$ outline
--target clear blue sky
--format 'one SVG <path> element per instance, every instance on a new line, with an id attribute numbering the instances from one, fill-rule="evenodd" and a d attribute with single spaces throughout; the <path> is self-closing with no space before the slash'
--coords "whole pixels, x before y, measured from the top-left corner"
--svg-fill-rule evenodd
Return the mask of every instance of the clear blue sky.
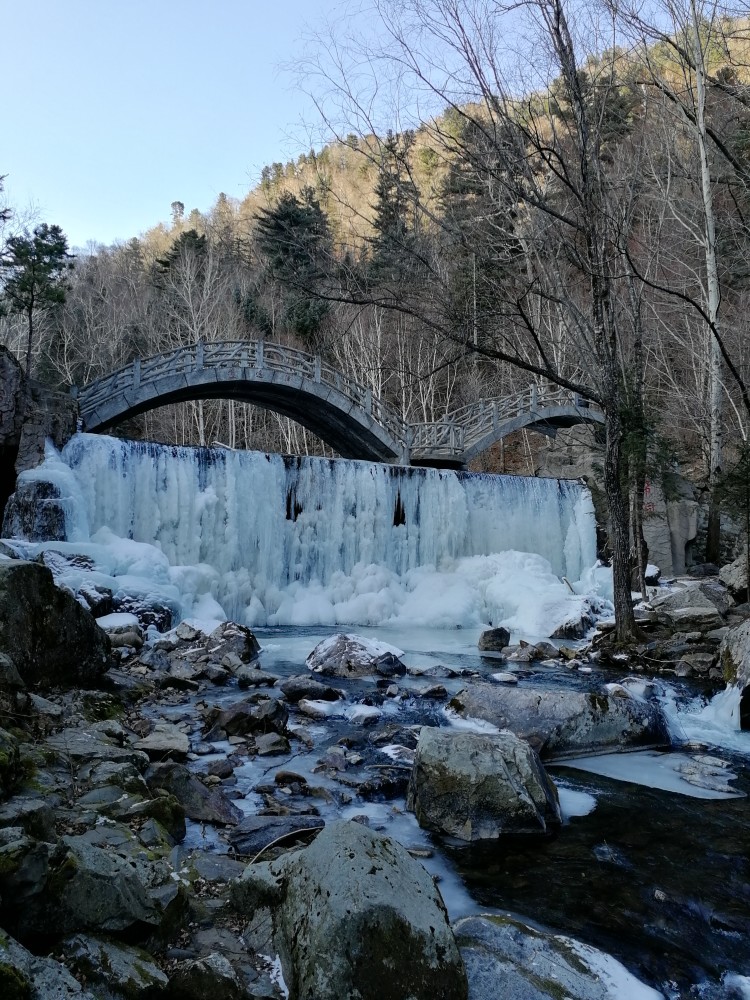
<path id="1" fill-rule="evenodd" d="M 333 16 L 341 0 L 133 0 L 0 0 L 0 35 L 2 39 L 3 110 L 0 119 L 0 175 L 6 174 L 5 191 L 12 206 L 22 211 L 32 202 L 37 211 L 37 220 L 60 224 L 74 247 L 93 239 L 106 244 L 133 236 L 169 217 L 171 201 L 181 200 L 187 209 L 207 210 L 221 191 L 238 198 L 257 182 L 263 165 L 279 160 L 283 162 L 307 150 L 303 121 L 315 118 L 309 101 L 281 68 L 302 52 L 303 29 Z"/>

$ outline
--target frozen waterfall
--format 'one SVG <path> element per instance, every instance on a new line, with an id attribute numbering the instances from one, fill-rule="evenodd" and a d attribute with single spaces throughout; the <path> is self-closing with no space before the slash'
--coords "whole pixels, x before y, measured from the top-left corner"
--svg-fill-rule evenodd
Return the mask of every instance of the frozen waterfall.
<path id="1" fill-rule="evenodd" d="M 84 434 L 75 436 L 63 450 L 65 490 L 76 492 L 77 522 L 70 525 L 69 538 L 112 546 L 115 538 L 152 545 L 169 564 L 169 581 L 194 603 L 202 591 L 218 602 L 226 615 L 249 624 L 376 624 L 398 621 L 432 625 L 458 625 L 491 621 L 546 634 L 550 618 L 573 617 L 577 602 L 560 578 L 578 581 L 595 561 L 595 528 L 591 498 L 586 488 L 574 482 L 400 467 L 360 462 L 166 446 Z"/>

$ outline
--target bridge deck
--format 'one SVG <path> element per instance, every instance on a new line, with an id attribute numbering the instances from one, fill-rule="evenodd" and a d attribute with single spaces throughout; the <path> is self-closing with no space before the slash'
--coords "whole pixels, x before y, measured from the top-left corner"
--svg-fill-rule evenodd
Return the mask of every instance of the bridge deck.
<path id="1" fill-rule="evenodd" d="M 116 372 L 84 387 L 77 396 L 83 430 L 98 431 L 157 406 L 198 398 L 238 398 L 284 414 L 311 429 L 344 457 L 404 464 L 434 464 L 462 466 L 503 437 L 525 426 L 552 435 L 559 428 L 583 422 L 604 422 L 602 410 L 594 404 L 560 387 L 545 390 L 534 386 L 510 397 L 480 400 L 451 412 L 442 419 L 431 423 L 409 424 L 368 389 L 312 354 L 262 340 L 191 345 L 147 359 L 137 359 Z"/>

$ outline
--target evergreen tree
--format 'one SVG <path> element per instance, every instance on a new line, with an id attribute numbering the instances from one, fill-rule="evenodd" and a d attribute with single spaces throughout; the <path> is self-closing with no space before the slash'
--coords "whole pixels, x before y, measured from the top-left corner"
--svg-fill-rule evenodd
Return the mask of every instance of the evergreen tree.
<path id="1" fill-rule="evenodd" d="M 285 320 L 297 335 L 308 341 L 315 338 L 329 309 L 328 303 L 315 294 L 326 277 L 332 254 L 332 242 L 328 221 L 312 189 L 308 187 L 303 190 L 300 198 L 288 192 L 282 194 L 274 207 L 260 210 L 255 216 L 256 230 L 256 245 L 267 266 L 270 276 L 282 284 Z"/>
<path id="2" fill-rule="evenodd" d="M 67 285 L 66 276 L 72 265 L 66 238 L 60 227 L 44 223 L 35 227 L 33 231 L 10 237 L 7 241 L 5 252 L 2 259 L 2 290 L 0 294 L 0 301 L 6 310 L 25 315 L 27 326 L 27 342 L 25 372 L 27 379 L 30 373 L 34 334 L 34 317 L 37 312 L 53 309 L 64 302 Z"/>
<path id="3" fill-rule="evenodd" d="M 409 162 L 409 155 L 415 140 L 413 132 L 407 131 L 399 136 L 389 130 L 382 147 L 377 180 L 374 189 L 375 197 L 373 225 L 376 234 L 370 239 L 370 271 L 373 278 L 397 281 L 404 278 L 407 272 L 413 272 L 417 257 L 418 215 L 419 193 L 411 177 Z"/>

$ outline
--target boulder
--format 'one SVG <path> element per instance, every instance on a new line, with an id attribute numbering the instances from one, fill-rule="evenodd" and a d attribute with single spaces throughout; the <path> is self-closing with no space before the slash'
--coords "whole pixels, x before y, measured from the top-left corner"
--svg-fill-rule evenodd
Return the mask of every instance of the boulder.
<path id="1" fill-rule="evenodd" d="M 280 689 L 290 703 L 298 703 L 301 699 L 337 701 L 342 697 L 341 692 L 312 678 L 308 675 L 295 675 L 283 681 L 280 685 Z"/>
<path id="2" fill-rule="evenodd" d="M 743 689 L 750 686 L 750 619 L 729 630 L 719 646 L 719 663 L 727 684 L 737 686 Z"/>
<path id="3" fill-rule="evenodd" d="M 146 773 L 146 780 L 151 790 L 162 789 L 174 796 L 184 809 L 187 817 L 195 821 L 231 825 L 237 824 L 241 820 L 243 813 L 218 789 L 209 789 L 181 763 L 163 763 L 152 766 Z"/>
<path id="4" fill-rule="evenodd" d="M 247 627 L 228 621 L 221 624 L 208 636 L 207 647 L 212 658 L 219 661 L 230 653 L 236 654 L 243 663 L 250 663 L 260 655 L 260 646 L 253 632 Z"/>
<path id="5" fill-rule="evenodd" d="M 139 927 L 157 927 L 161 921 L 160 911 L 150 898 L 133 865 L 115 852 L 91 845 L 84 836 L 63 837 L 53 851 L 48 845 L 36 845 L 47 849 L 45 857 L 29 853 L 16 873 L 8 880 L 0 879 L 0 889 L 4 901 L 13 899 L 13 906 L 4 906 L 2 915 L 6 926 L 23 940 L 49 939 L 83 930 L 111 932 L 131 931 Z"/>
<path id="6" fill-rule="evenodd" d="M 47 748 L 54 751 L 64 761 L 75 767 L 106 762 L 131 764 L 141 772 L 149 765 L 149 756 L 144 752 L 129 746 L 122 746 L 117 738 L 108 736 L 93 724 L 81 728 L 69 727 L 49 736 L 46 741 Z"/>
<path id="7" fill-rule="evenodd" d="M 130 1000 L 159 993 L 164 990 L 170 980 L 154 962 L 151 956 L 141 949 L 109 940 L 82 934 L 78 934 L 65 940 L 62 947 L 66 959 L 75 972 L 94 987 L 101 986 L 115 996 Z"/>
<path id="8" fill-rule="evenodd" d="M 377 674 L 388 677 L 405 675 L 406 667 L 401 660 L 402 652 L 394 647 L 353 634 L 338 633 L 320 642 L 307 657 L 306 664 L 310 670 L 323 676 L 340 677 L 362 677 Z"/>
<path id="9" fill-rule="evenodd" d="M 658 608 L 658 620 L 667 625 L 674 631 L 689 632 L 694 630 L 705 632 L 721 627 L 724 623 L 723 618 L 714 605 L 708 601 L 707 605 L 697 605 L 672 609 Z"/>
<path id="10" fill-rule="evenodd" d="M 548 833 L 560 826 L 561 817 L 557 791 L 530 745 L 506 730 L 494 735 L 424 727 L 420 734 L 407 797 L 407 808 L 413 811 L 423 828 L 471 842 L 493 840 L 507 834 Z"/>
<path id="11" fill-rule="evenodd" d="M 262 733 L 272 731 L 281 733 L 285 731 L 288 720 L 288 707 L 281 701 L 270 698 L 257 696 L 237 703 L 222 711 L 217 710 L 208 717 L 213 726 L 206 739 L 213 739 L 212 733 L 222 731 L 228 735 L 244 735 L 257 732 Z"/>
<path id="12" fill-rule="evenodd" d="M 62 964 L 50 958 L 34 955 L 2 930 L 0 930 L 0 996 L 5 1000 L 94 1000 L 92 994 L 84 990 L 81 985 Z"/>
<path id="13" fill-rule="evenodd" d="M 189 751 L 189 741 L 187 735 L 179 729 L 176 725 L 165 722 L 157 722 L 151 733 L 134 744 L 135 749 L 145 752 L 152 761 L 162 761 L 166 759 L 177 761 L 184 761 Z"/>
<path id="14" fill-rule="evenodd" d="M 510 644 L 510 632 L 505 628 L 499 627 L 485 630 L 481 634 L 478 643 L 478 648 L 480 652 L 502 652 L 504 648 Z"/>
<path id="15" fill-rule="evenodd" d="M 3 537 L 23 539 L 34 542 L 45 541 L 65 541 L 67 537 L 66 503 L 59 488 L 51 482 L 37 479 L 18 480 L 15 491 L 8 500 L 5 510 L 2 527 Z"/>
<path id="16" fill-rule="evenodd" d="M 10 657 L 4 653 L 0 653 L 0 690 L 13 691 L 23 690 L 25 685 L 15 665 Z"/>
<path id="17" fill-rule="evenodd" d="M 213 1000 L 244 1000 L 247 994 L 242 983 L 227 958 L 216 952 L 212 953 L 196 960 L 189 960 L 178 963 L 171 975 L 169 985 L 169 996 L 181 1000 L 205 1000 L 209 997 Z"/>
<path id="18" fill-rule="evenodd" d="M 414 1000 L 467 1000 L 468 988 L 465 970 L 447 919 L 446 909 L 430 875 L 397 843 L 353 821 L 339 821 L 324 829 L 310 847 L 269 863 L 250 866 L 232 888 L 233 903 L 243 914 L 252 915 L 258 906 L 273 906 L 274 940 L 290 995 L 298 1000 L 336 1000 L 356 996 L 364 1000 L 381 1000 L 386 997 Z"/>
<path id="19" fill-rule="evenodd" d="M 0 652 L 10 657 L 25 684 L 71 685 L 95 687 L 109 666 L 110 646 L 108 636 L 97 626 L 93 617 L 68 593 L 55 586 L 50 570 L 36 563 L 17 560 L 0 561 Z"/>
<path id="20" fill-rule="evenodd" d="M 528 926 L 510 915 L 471 915 L 455 921 L 453 928 L 466 968 L 471 987 L 471 1000 L 497 1000 L 501 997 L 516 1000 L 608 1000 L 615 997 L 631 997 L 662 996 L 655 991 L 650 991 L 613 958 L 584 943 L 538 926 Z"/>
<path id="21" fill-rule="evenodd" d="M 485 720 L 500 729 L 508 729 L 531 744 L 543 759 L 624 746 L 669 745 L 668 727 L 658 705 L 637 697 L 620 685 L 613 691 L 588 692 L 558 688 L 550 689 L 528 685 L 509 686 L 477 682 L 465 687 L 454 696 L 450 706 L 464 717 Z"/>
<path id="22" fill-rule="evenodd" d="M 54 842 L 55 838 L 55 819 L 53 810 L 45 799 L 38 797 L 15 796 L 0 805 L 0 828 L 13 827 L 21 827 L 26 834 L 38 840 Z"/>
<path id="23" fill-rule="evenodd" d="M 656 610 L 662 612 L 671 612 L 679 609 L 696 608 L 703 608 L 717 611 L 716 605 L 703 589 L 707 582 L 695 582 L 688 583 L 673 590 L 657 596 L 651 600 L 651 606 Z"/>
<path id="24" fill-rule="evenodd" d="M 746 600 L 748 595 L 748 583 L 747 558 L 745 554 L 742 554 L 733 562 L 721 568 L 719 575 L 720 580 L 728 589 L 732 594 L 740 600 Z"/>

